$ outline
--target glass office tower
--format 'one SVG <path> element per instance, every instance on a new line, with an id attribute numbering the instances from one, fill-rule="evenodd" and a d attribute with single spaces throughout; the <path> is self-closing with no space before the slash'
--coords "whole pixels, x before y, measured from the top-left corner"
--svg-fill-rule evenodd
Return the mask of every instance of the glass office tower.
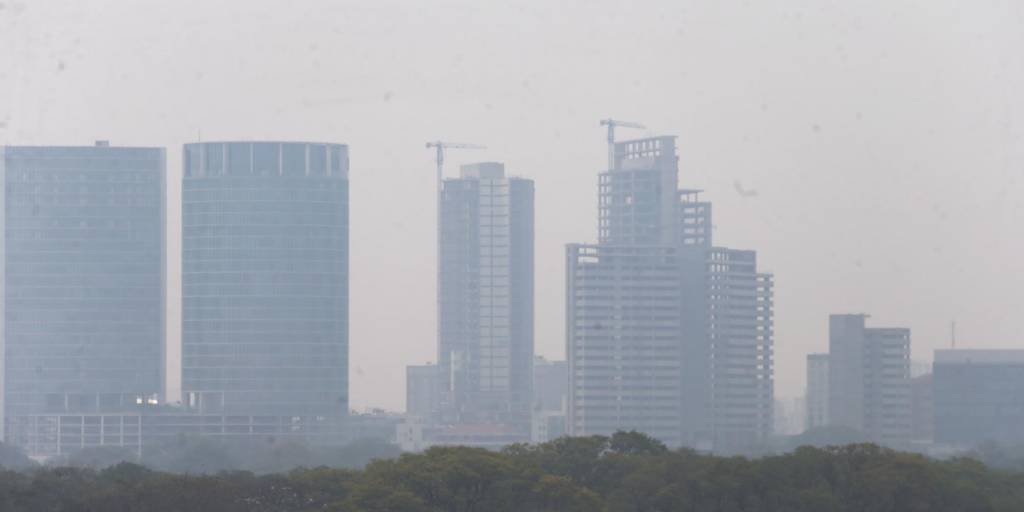
<path id="1" fill-rule="evenodd" d="M 182 392 L 185 405 L 205 415 L 274 416 L 301 425 L 345 416 L 348 408 L 348 147 L 340 144 L 276 142 L 211 142 L 188 144 L 184 147 L 182 254 Z"/>
<path id="2" fill-rule="evenodd" d="M 89 147 L 0 147 L 0 183 L 5 187 L 2 229 L 4 272 L 2 355 L 4 366 L 2 384 L 5 442 L 23 447 L 32 456 L 47 457 L 94 445 L 138 446 L 139 424 L 132 412 L 160 401 L 164 339 L 164 221 L 165 151 L 161 148 L 110 147 L 105 141 Z"/>

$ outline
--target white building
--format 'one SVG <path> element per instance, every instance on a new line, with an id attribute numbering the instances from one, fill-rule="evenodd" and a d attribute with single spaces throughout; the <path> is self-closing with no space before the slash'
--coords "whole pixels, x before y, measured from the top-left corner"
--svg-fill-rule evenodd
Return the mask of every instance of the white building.
<path id="1" fill-rule="evenodd" d="M 849 427 L 860 431 L 871 441 L 892 446 L 903 446 L 910 441 L 912 426 L 910 363 L 910 330 L 905 328 L 869 328 L 865 326 L 867 315 L 859 314 L 830 315 L 829 390 L 828 420 L 830 425 Z"/>

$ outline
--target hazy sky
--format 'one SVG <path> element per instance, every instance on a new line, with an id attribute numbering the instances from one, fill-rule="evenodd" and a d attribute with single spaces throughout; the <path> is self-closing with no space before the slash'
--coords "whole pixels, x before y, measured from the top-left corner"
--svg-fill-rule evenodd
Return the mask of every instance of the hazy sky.
<path id="1" fill-rule="evenodd" d="M 968 2 L 941 0 L 630 1 L 494 2 L 477 1 L 96 1 L 0 0 L 0 144 L 87 144 L 106 138 L 114 145 L 167 146 L 173 219 L 178 213 L 181 144 L 195 140 L 282 139 L 349 143 L 351 150 L 351 405 L 404 407 L 404 365 L 435 360 L 435 236 L 433 155 L 422 144 L 436 138 L 487 144 L 487 151 L 451 152 L 447 171 L 453 176 L 458 164 L 482 159 L 504 161 L 510 172 L 537 180 L 537 353 L 558 359 L 564 355 L 564 243 L 596 239 L 596 179 L 607 158 L 601 118 L 610 116 L 645 123 L 653 134 L 678 134 L 682 185 L 702 189 L 715 206 L 716 244 L 758 250 L 761 267 L 776 274 L 776 394 L 787 398 L 803 394 L 805 353 L 827 348 L 827 315 L 832 312 L 871 312 L 873 325 L 911 327 L 914 359 L 930 360 L 933 348 L 948 346 L 951 320 L 957 320 L 960 347 L 1024 347 L 1024 138 L 1024 4 L 1016 0 Z M 169 230 L 175 252 L 180 225 Z M 175 307 L 168 322 L 180 321 Z"/>

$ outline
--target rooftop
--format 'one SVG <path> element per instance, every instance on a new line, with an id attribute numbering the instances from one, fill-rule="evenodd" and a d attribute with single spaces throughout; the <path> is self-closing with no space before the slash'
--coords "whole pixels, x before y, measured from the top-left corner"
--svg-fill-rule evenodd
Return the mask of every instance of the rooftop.
<path id="1" fill-rule="evenodd" d="M 1024 349 L 943 349 L 935 351 L 935 364 L 1024 364 Z"/>

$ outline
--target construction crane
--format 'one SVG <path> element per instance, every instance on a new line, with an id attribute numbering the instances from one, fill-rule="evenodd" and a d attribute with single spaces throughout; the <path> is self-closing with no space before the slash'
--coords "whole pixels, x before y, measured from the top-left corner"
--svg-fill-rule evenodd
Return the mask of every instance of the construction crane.
<path id="1" fill-rule="evenodd" d="M 444 142 L 439 140 L 426 143 L 426 148 L 436 148 L 437 183 L 437 190 L 440 198 L 443 175 L 444 151 L 447 149 L 486 149 L 486 146 L 474 144 Z"/>
<path id="2" fill-rule="evenodd" d="M 441 270 L 442 200 L 443 172 L 444 154 L 446 149 L 486 149 L 486 146 L 475 144 L 459 143 L 447 142 L 436 140 L 425 144 L 427 149 L 436 148 L 436 163 L 437 181 L 436 185 L 437 203 L 436 207 L 437 223 L 437 299 L 438 309 L 437 314 L 438 318 L 437 327 L 438 340 L 440 340 L 441 317 L 440 319 Z"/>
<path id="3" fill-rule="evenodd" d="M 439 235 L 439 245 L 440 243 L 441 202 L 442 197 L 444 153 L 446 149 L 486 149 L 486 146 L 474 144 L 445 142 L 439 140 L 426 143 L 426 148 L 436 148 L 436 163 L 437 181 L 436 185 L 437 199 L 437 216 Z"/>
<path id="4" fill-rule="evenodd" d="M 638 123 L 618 120 L 609 118 L 600 120 L 600 126 L 607 126 L 608 156 L 608 170 L 614 170 L 615 158 L 615 147 L 614 149 L 615 140 L 614 131 L 616 126 L 639 129 L 645 129 L 646 127 Z"/>

